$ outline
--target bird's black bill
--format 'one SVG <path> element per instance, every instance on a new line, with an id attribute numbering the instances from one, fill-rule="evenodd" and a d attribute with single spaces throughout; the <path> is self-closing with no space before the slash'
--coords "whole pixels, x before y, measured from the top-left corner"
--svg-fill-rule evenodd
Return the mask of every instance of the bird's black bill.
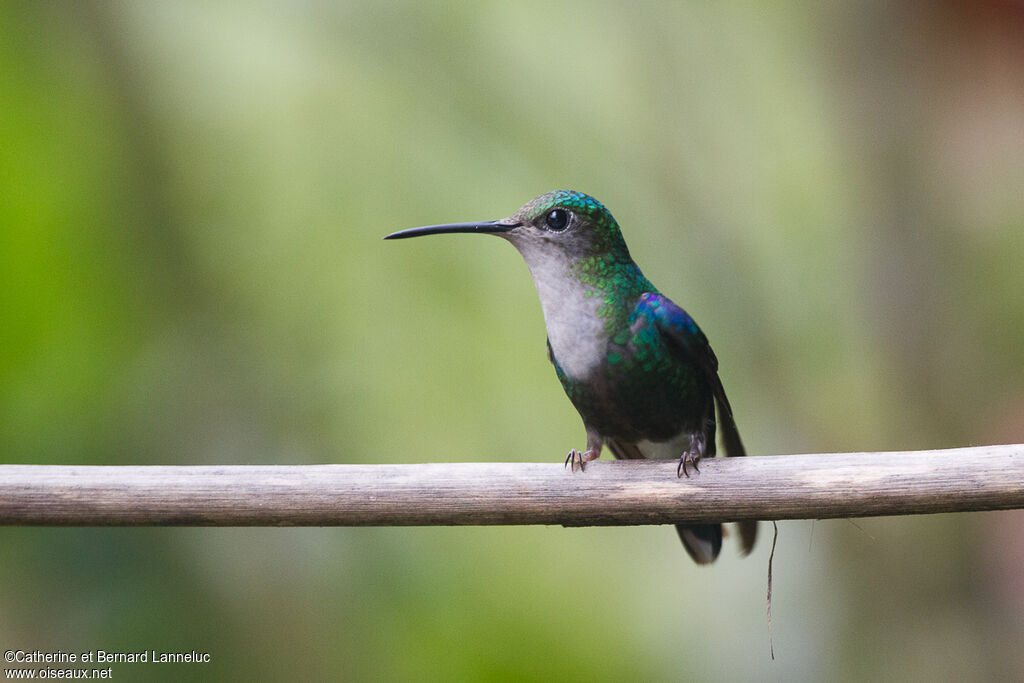
<path id="1" fill-rule="evenodd" d="M 495 234 L 507 232 L 519 226 L 519 224 L 512 224 L 495 221 L 486 221 L 482 222 L 456 223 L 416 227 L 398 231 L 385 236 L 384 239 L 401 239 L 426 235 L 452 233 L 472 233 Z"/>

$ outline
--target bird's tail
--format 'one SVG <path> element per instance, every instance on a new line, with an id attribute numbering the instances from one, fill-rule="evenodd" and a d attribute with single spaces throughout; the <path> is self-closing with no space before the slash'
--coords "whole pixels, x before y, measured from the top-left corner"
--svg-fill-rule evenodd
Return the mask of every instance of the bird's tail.
<path id="1" fill-rule="evenodd" d="M 717 558 L 722 546 L 723 529 L 721 524 L 707 524 L 705 525 L 676 525 L 676 529 L 686 551 L 697 564 L 709 564 Z"/>
<path id="2" fill-rule="evenodd" d="M 746 455 L 729 403 L 720 380 L 715 376 L 714 394 L 717 402 L 719 420 L 722 431 L 722 440 L 725 450 L 725 455 L 729 457 L 737 457 Z M 751 551 L 756 541 L 758 524 L 756 520 L 744 520 L 737 523 L 742 554 L 746 555 Z"/>

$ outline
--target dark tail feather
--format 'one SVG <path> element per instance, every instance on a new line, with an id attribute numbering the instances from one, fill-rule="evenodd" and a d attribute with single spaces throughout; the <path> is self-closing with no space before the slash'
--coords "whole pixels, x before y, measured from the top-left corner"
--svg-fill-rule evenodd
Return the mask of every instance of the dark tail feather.
<path id="1" fill-rule="evenodd" d="M 720 381 L 716 375 L 714 385 L 714 393 L 717 401 L 719 421 L 722 429 L 722 439 L 726 456 L 737 457 L 746 455 L 728 400 Z M 756 541 L 758 524 L 756 520 L 745 520 L 737 523 L 742 554 L 746 555 L 751 551 Z"/>
<path id="2" fill-rule="evenodd" d="M 676 529 L 686 551 L 697 564 L 709 564 L 717 558 L 722 546 L 722 525 L 717 524 L 709 525 L 677 525 Z"/>
<path id="3" fill-rule="evenodd" d="M 717 402 L 719 420 L 722 430 L 722 439 L 727 457 L 737 457 L 746 455 L 732 412 L 731 408 L 719 378 L 715 375 L 713 391 Z"/>
<path id="4" fill-rule="evenodd" d="M 736 523 L 739 534 L 740 545 L 742 555 L 746 555 L 750 553 L 756 541 L 758 526 L 757 520 L 744 520 Z"/>

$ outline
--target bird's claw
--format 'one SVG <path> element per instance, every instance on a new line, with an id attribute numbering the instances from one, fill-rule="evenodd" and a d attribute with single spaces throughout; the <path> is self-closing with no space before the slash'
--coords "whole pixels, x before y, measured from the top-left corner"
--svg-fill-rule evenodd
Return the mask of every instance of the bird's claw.
<path id="1" fill-rule="evenodd" d="M 572 449 L 567 456 L 565 462 L 565 467 L 570 467 L 574 473 L 578 464 L 580 472 L 585 471 L 585 463 L 594 459 L 598 456 L 592 449 L 585 452 L 580 452 L 576 449 Z"/>
<path id="2" fill-rule="evenodd" d="M 584 461 L 580 452 L 573 448 L 568 454 L 565 463 L 565 467 L 569 467 L 571 464 L 571 471 L 575 472 L 578 463 L 580 471 L 584 471 Z"/>
<path id="3" fill-rule="evenodd" d="M 692 466 L 695 472 L 699 473 L 699 469 L 698 465 L 699 459 L 699 455 L 695 454 L 692 450 L 688 450 L 681 456 L 677 470 L 677 477 L 680 478 L 685 475 L 688 479 L 690 475 L 687 468 L 688 461 Z"/>

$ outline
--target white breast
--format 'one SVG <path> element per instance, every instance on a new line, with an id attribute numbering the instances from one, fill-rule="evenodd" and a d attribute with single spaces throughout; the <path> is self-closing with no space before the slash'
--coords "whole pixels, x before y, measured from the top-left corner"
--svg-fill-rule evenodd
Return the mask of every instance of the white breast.
<path id="1" fill-rule="evenodd" d="M 598 309 L 602 302 L 601 294 L 580 282 L 568 272 L 568 265 L 558 252 L 534 250 L 526 260 L 530 269 L 542 306 L 549 341 L 558 364 L 569 377 L 581 379 L 587 377 L 593 368 L 603 360 L 606 354 L 607 340 L 603 320 L 598 315 Z"/>
<path id="2" fill-rule="evenodd" d="M 690 434 L 682 431 L 679 435 L 665 442 L 654 442 L 647 440 L 640 440 L 636 445 L 640 451 L 646 458 L 653 459 L 673 459 L 678 458 L 690 448 Z"/>

